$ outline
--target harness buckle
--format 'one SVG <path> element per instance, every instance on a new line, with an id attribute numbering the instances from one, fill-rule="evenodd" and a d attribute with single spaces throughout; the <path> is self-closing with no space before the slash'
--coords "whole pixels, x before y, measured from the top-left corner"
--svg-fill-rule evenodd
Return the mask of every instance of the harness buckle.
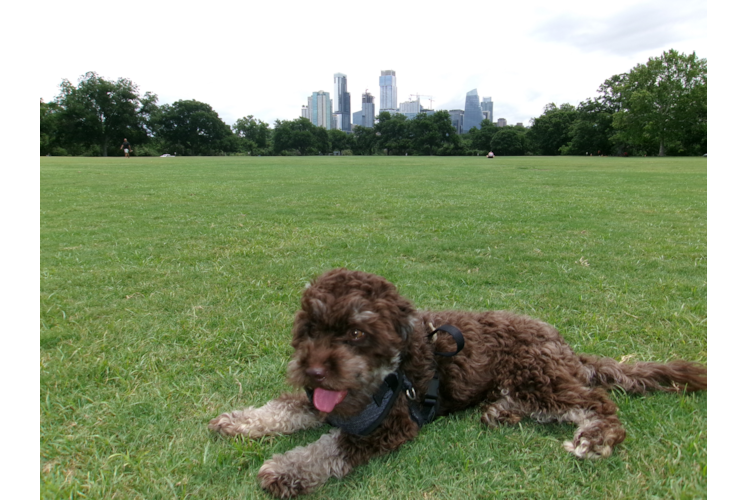
<path id="1" fill-rule="evenodd" d="M 406 397 L 410 400 L 415 402 L 417 398 L 416 390 L 412 387 L 410 387 L 405 390 Z"/>

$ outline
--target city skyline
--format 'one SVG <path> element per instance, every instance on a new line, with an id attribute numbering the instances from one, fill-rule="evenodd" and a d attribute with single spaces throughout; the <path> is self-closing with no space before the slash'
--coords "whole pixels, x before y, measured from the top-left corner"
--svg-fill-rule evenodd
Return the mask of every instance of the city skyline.
<path id="1" fill-rule="evenodd" d="M 300 117 L 309 119 L 314 124 L 329 129 L 335 129 L 351 133 L 354 126 L 374 127 L 378 113 L 375 111 L 374 98 L 368 91 L 362 95 L 362 109 L 351 113 L 350 95 L 347 91 L 347 75 L 342 73 L 334 73 L 334 91 L 330 94 L 318 91 L 308 98 L 308 105 L 302 105 Z M 449 110 L 451 122 L 459 134 L 466 133 L 473 127 L 480 129 L 482 121 L 486 119 L 498 126 L 506 126 L 506 119 L 501 118 L 501 124 L 493 121 L 493 102 L 490 96 L 480 98 L 476 88 L 466 93 L 464 110 Z M 411 120 L 421 113 L 432 114 L 435 110 L 423 107 L 420 101 L 421 94 L 410 94 L 417 99 L 405 101 L 395 105 L 397 97 L 396 70 L 382 70 L 379 78 L 381 99 L 388 103 L 387 108 L 380 108 L 380 113 L 384 111 L 394 114 L 402 114 Z M 331 107 L 332 120 L 322 117 L 322 104 L 314 104 L 320 99 L 326 99 L 326 106 Z"/>
<path id="2" fill-rule="evenodd" d="M 597 88 L 609 77 L 626 72 L 669 49 L 709 58 L 706 0 L 663 0 L 651 4 L 642 0 L 623 0 L 614 4 L 593 4 L 586 0 L 567 5 L 546 1 L 533 1 L 509 6 L 480 1 L 470 9 L 481 12 L 490 23 L 484 35 L 493 42 L 464 48 L 453 43 L 453 37 L 431 37 L 428 49 L 424 49 L 423 30 L 386 30 L 365 35 L 376 48 L 362 52 L 360 43 L 339 44 L 331 51 L 315 50 L 315 57 L 298 57 L 300 39 L 278 37 L 279 30 L 307 33 L 310 26 L 353 26 L 354 19 L 367 19 L 368 10 L 340 9 L 324 0 L 314 14 L 272 5 L 253 6 L 231 1 L 226 9 L 206 9 L 205 15 L 195 17 L 159 4 L 148 10 L 152 19 L 169 19 L 154 31 L 144 24 L 131 27 L 126 50 L 110 44 L 91 45 L 84 31 L 69 30 L 90 15 L 92 20 L 116 14 L 112 6 L 102 5 L 95 16 L 81 12 L 63 12 L 55 19 L 39 19 L 39 29 L 47 43 L 65 39 L 65 58 L 45 57 L 35 72 L 41 98 L 51 102 L 59 93 L 63 78 L 76 85 L 79 77 L 91 70 L 108 79 L 127 78 L 138 85 L 142 96 L 147 90 L 158 95 L 160 104 L 193 99 L 209 104 L 229 126 L 249 114 L 274 126 L 275 120 L 291 120 L 300 116 L 300 109 L 314 89 L 333 90 L 332 77 L 337 71 L 347 75 L 347 91 L 351 96 L 351 112 L 359 111 L 359 98 L 367 89 L 375 98 L 377 114 L 381 105 L 378 80 L 382 70 L 396 70 L 397 104 L 410 100 L 410 94 L 433 95 L 433 110 L 462 109 L 466 92 L 477 87 L 481 96 L 492 96 L 494 119 L 504 117 L 512 124 L 540 116 L 548 102 L 576 104 L 597 95 Z M 453 29 L 455 11 L 438 6 L 420 14 L 422 27 L 432 33 Z M 253 38 L 267 43 L 261 50 L 251 50 L 246 60 L 240 57 L 242 47 L 248 19 L 267 19 L 251 29 Z M 205 36 L 199 40 L 183 37 L 184 29 L 199 29 Z M 403 4 L 384 2 L 388 8 L 403 9 Z M 207 70 L 195 71 L 196 62 Z M 167 58 L 150 56 L 161 53 Z"/>

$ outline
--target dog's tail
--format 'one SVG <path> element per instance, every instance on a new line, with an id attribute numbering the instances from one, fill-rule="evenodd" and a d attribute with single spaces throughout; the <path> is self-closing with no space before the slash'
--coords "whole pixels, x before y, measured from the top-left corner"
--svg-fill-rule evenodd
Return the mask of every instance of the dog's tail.
<path id="1" fill-rule="evenodd" d="M 590 384 L 608 388 L 619 387 L 630 393 L 643 393 L 654 390 L 667 391 L 690 391 L 707 390 L 707 370 L 705 366 L 697 363 L 678 360 L 666 363 L 646 362 L 629 363 L 617 362 L 615 359 L 582 354 L 579 357 L 590 373 Z"/>

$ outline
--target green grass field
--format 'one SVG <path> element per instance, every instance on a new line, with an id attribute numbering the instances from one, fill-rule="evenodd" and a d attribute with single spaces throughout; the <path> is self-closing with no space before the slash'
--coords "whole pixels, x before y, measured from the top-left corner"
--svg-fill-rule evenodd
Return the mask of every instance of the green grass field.
<path id="1" fill-rule="evenodd" d="M 332 267 L 343 266 L 384 275 L 420 308 L 508 309 L 538 317 L 555 325 L 576 351 L 644 361 L 682 358 L 707 363 L 707 170 L 705 158 L 482 158 L 404 157 L 184 158 L 41 158 L 40 379 L 41 498 L 151 499 L 172 498 L 211 499 L 267 498 L 256 483 L 257 468 L 272 455 L 315 440 L 325 429 L 258 441 L 220 439 L 207 432 L 207 421 L 225 411 L 263 403 L 286 389 L 285 366 L 290 357 L 290 329 L 301 291 L 310 278 Z M 396 453 L 375 460 L 308 496 L 315 499 L 642 498 L 705 498 L 707 493 L 707 394 L 655 394 L 639 397 L 614 392 L 628 437 L 608 460 L 579 462 L 560 445 L 574 433 L 571 425 L 541 425 L 530 421 L 497 430 L 481 426 L 477 409 L 437 420 Z"/>

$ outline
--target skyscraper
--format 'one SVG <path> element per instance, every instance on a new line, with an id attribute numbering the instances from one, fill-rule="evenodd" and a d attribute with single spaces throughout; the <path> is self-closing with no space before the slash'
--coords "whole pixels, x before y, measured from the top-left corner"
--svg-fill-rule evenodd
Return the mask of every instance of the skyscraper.
<path id="1" fill-rule="evenodd" d="M 309 118 L 314 125 L 322 127 L 329 130 L 332 126 L 332 107 L 329 93 L 321 90 L 313 93 L 308 99 Z"/>
<path id="2" fill-rule="evenodd" d="M 451 122 L 453 126 L 458 134 L 462 134 L 463 132 L 464 110 L 454 109 L 448 111 L 450 116 Z"/>
<path id="3" fill-rule="evenodd" d="M 347 132 L 351 131 L 350 93 L 347 90 L 347 75 L 340 73 L 334 73 L 334 80 L 333 105 L 333 112 L 336 116 L 335 118 L 336 128 L 340 129 Z"/>
<path id="4" fill-rule="evenodd" d="M 481 103 L 481 109 L 484 113 L 488 112 L 487 119 L 493 123 L 493 103 L 491 97 L 483 97 Z"/>
<path id="5" fill-rule="evenodd" d="M 371 128 L 374 126 L 375 110 L 374 100 L 374 96 L 367 91 L 362 96 L 362 121 L 361 126 Z"/>
<path id="6" fill-rule="evenodd" d="M 363 126 L 363 110 L 352 113 L 352 127 L 359 126 Z"/>
<path id="7" fill-rule="evenodd" d="M 394 70 L 382 70 L 379 78 L 380 94 L 380 113 L 383 111 L 393 111 L 397 109 L 397 96 L 396 73 Z"/>
<path id="8" fill-rule="evenodd" d="M 483 116 L 477 89 L 473 89 L 466 94 L 465 108 L 463 126 L 463 132 L 466 133 L 473 127 L 480 129 Z"/>

